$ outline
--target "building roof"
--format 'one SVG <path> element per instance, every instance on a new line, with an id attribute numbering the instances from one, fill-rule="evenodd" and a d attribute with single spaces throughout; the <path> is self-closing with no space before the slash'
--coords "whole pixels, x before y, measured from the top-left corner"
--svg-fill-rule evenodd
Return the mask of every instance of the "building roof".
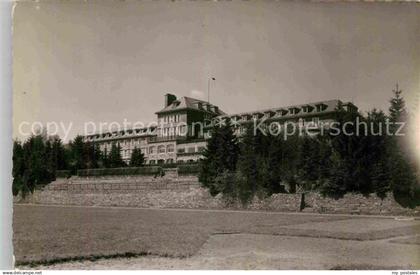
<path id="1" fill-rule="evenodd" d="M 155 131 L 157 127 L 155 126 L 151 126 L 149 127 L 135 128 L 131 128 L 123 130 L 117 130 L 109 131 L 97 132 L 90 134 L 85 135 L 85 137 L 92 137 L 90 138 L 96 137 L 101 138 L 105 138 L 109 137 L 109 138 L 118 136 L 133 137 L 145 136 L 156 135 L 152 133 Z"/>
<path id="2" fill-rule="evenodd" d="M 221 117 L 228 117 L 249 115 L 265 113 L 269 112 L 274 113 L 281 110 L 288 111 L 286 116 L 292 116 L 299 115 L 301 110 L 305 107 L 309 106 L 313 107 L 309 113 L 311 114 L 323 113 L 335 111 L 340 102 L 343 106 L 350 105 L 355 107 L 352 103 L 348 102 L 343 103 L 342 101 L 335 99 L 333 100 L 329 100 L 303 104 L 272 108 L 266 109 L 239 113 L 226 115 L 221 115 Z M 299 114 L 290 114 L 289 109 L 295 109 L 299 110 Z M 322 106 L 322 109 L 318 111 L 317 106 Z"/>
<path id="3" fill-rule="evenodd" d="M 156 113 L 157 114 L 182 110 L 187 109 L 196 110 L 210 113 L 216 115 L 222 115 L 226 114 L 222 111 L 216 106 L 205 101 L 184 96 L 180 98 L 175 100 L 169 105 Z M 209 108 L 207 108 L 207 105 L 209 105 Z"/>

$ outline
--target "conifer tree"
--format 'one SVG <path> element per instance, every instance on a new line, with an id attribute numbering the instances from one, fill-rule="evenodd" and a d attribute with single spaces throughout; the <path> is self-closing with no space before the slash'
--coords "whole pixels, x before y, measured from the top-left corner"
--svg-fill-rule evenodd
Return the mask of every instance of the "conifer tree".
<path id="1" fill-rule="evenodd" d="M 144 155 L 139 148 L 135 148 L 132 152 L 131 156 L 130 163 L 129 165 L 132 167 L 138 167 L 143 166 L 144 162 Z"/>
<path id="2" fill-rule="evenodd" d="M 107 147 L 105 147 L 103 153 L 102 152 L 99 156 L 99 159 L 98 166 L 102 168 L 107 168 L 111 167 L 109 165 L 109 159 Z"/>
<path id="3" fill-rule="evenodd" d="M 367 138 L 368 146 L 368 150 L 366 150 L 365 154 L 368 158 L 368 162 L 366 168 L 370 175 L 372 185 L 372 189 L 381 199 L 385 198 L 386 194 L 390 190 L 391 180 L 390 166 L 389 164 L 390 160 L 387 154 L 387 149 L 389 138 L 386 134 L 385 129 L 386 116 L 383 111 L 374 109 L 368 113 L 366 121 L 369 128 Z"/>
<path id="4" fill-rule="evenodd" d="M 308 183 L 313 183 L 319 179 L 320 167 L 320 158 L 319 143 L 315 137 L 306 136 L 301 138 L 300 142 L 301 144 L 300 148 L 299 161 L 299 169 L 300 179 Z"/>
<path id="5" fill-rule="evenodd" d="M 396 88 L 393 91 L 394 95 L 392 99 L 391 97 L 389 110 L 390 120 L 392 122 L 401 122 L 406 121 L 407 115 L 405 104 L 405 101 L 401 94 L 402 94 L 402 90 L 398 88 L 398 84 L 396 84 Z"/>
<path id="6" fill-rule="evenodd" d="M 123 167 L 125 166 L 125 162 L 122 160 L 121 153 L 120 145 L 114 142 L 112 145 L 111 150 L 109 154 L 109 164 L 110 168 L 114 168 Z"/>
<path id="7" fill-rule="evenodd" d="M 417 191 L 420 185 L 420 176 L 418 173 L 418 168 L 410 157 L 410 152 L 407 147 L 404 138 L 400 136 L 392 136 L 388 138 L 387 149 L 390 159 L 391 188 L 394 198 L 403 206 L 412 208 L 420 204 L 420 198 L 417 197 Z M 393 90 L 394 96 L 390 101 L 389 115 L 391 122 L 397 122 L 406 123 L 407 121 L 408 113 L 405 106 L 405 101 L 401 94 L 403 92 L 397 87 Z M 397 126 L 393 129 L 395 130 Z"/>
<path id="8" fill-rule="evenodd" d="M 237 138 L 234 134 L 231 124 L 227 121 L 220 125 L 216 125 L 212 128 L 210 137 L 207 143 L 207 147 L 203 154 L 204 157 L 201 163 L 201 169 L 199 175 L 199 179 L 203 186 L 208 188 L 211 194 L 215 195 L 221 192 L 223 188 L 215 184 L 215 179 L 226 171 L 230 173 L 235 171 L 239 152 L 239 147 Z"/>
<path id="9" fill-rule="evenodd" d="M 259 185 L 264 185 L 261 181 L 263 176 L 258 172 L 264 172 L 258 169 L 263 167 L 263 161 L 259 159 L 259 154 L 262 151 L 257 151 L 262 149 L 261 139 L 254 132 L 252 127 L 248 127 L 246 130 L 245 135 L 242 137 L 240 145 L 240 154 L 238 163 L 237 167 L 240 173 L 242 180 L 240 181 L 239 198 L 244 204 L 251 200 L 254 195 L 259 187 Z M 267 170 L 264 171 L 267 173 Z"/>
<path id="10" fill-rule="evenodd" d="M 23 197 L 29 192 L 33 192 L 37 186 L 43 186 L 51 181 L 51 177 L 50 173 L 48 169 L 46 149 L 44 136 L 40 135 L 35 135 L 37 136 L 32 136 L 24 142 L 22 147 L 23 151 L 23 155 L 24 167 L 23 173 L 19 179 L 21 180 L 20 185 Z"/>
<path id="11" fill-rule="evenodd" d="M 266 163 L 264 169 L 262 169 L 264 173 L 262 174 L 266 174 L 266 178 L 263 183 L 263 187 L 264 187 L 268 196 L 274 193 L 278 193 L 284 191 L 281 185 L 282 177 L 281 168 L 280 170 L 281 164 L 282 148 L 283 142 L 280 137 L 273 136 L 268 136 L 264 138 L 267 140 L 266 147 L 266 155 L 263 157 L 266 159 Z"/>
<path id="12" fill-rule="evenodd" d="M 71 142 L 70 143 L 70 163 L 69 163 L 72 174 L 76 174 L 77 170 L 86 168 L 85 160 L 85 147 L 83 139 L 83 137 L 79 135 L 75 137 L 75 139 Z"/>
<path id="13" fill-rule="evenodd" d="M 56 164 L 56 160 L 51 141 L 48 138 L 45 143 L 45 159 L 44 159 L 46 167 L 46 180 L 49 182 L 55 180 Z"/>
<path id="14" fill-rule="evenodd" d="M 65 157 L 66 154 L 65 149 L 60 138 L 57 136 L 52 139 L 52 145 L 53 157 L 55 164 L 56 171 L 57 170 L 63 170 L 67 169 L 66 156 Z"/>
<path id="15" fill-rule="evenodd" d="M 14 141 L 13 148 L 13 165 L 12 172 L 13 180 L 12 187 L 13 195 L 15 196 L 19 194 L 20 191 L 22 195 L 24 197 L 27 193 L 29 191 L 27 185 L 26 181 L 24 181 L 25 164 L 24 155 L 22 144 L 18 141 Z"/>
<path id="16" fill-rule="evenodd" d="M 320 189 L 321 194 L 331 197 L 335 198 L 339 198 L 343 196 L 346 192 L 346 186 L 347 182 L 346 181 L 349 177 L 349 170 L 344 160 L 340 157 L 338 153 L 333 152 L 331 156 L 330 163 L 330 176 L 326 179 Z"/>

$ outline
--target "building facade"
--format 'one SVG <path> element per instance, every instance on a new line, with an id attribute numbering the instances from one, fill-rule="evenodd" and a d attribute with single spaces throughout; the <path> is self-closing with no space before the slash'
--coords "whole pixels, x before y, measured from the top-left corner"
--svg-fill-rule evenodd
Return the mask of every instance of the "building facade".
<path id="1" fill-rule="evenodd" d="M 257 124 L 275 122 L 279 125 L 290 123 L 300 127 L 310 124 L 313 131 L 317 131 L 321 125 L 327 125 L 335 121 L 338 106 L 342 105 L 345 110 L 357 112 L 357 107 L 349 102 L 344 103 L 339 100 L 334 100 L 261 110 L 228 115 L 219 109 L 219 107 L 204 101 L 188 97 L 182 97 L 178 99 L 175 95 L 166 94 L 164 98 L 164 108 L 156 112 L 157 118 L 156 125 L 146 128 L 132 129 L 84 136 L 85 141 L 94 142 L 103 152 L 110 151 L 113 143 L 120 144 L 122 160 L 129 162 L 132 152 L 136 148 L 140 148 L 144 155 L 146 164 L 162 164 L 195 162 L 202 158 L 202 154 L 206 147 L 210 129 L 215 124 L 229 120 L 234 128 L 236 135 L 241 136 L 249 123 Z"/>

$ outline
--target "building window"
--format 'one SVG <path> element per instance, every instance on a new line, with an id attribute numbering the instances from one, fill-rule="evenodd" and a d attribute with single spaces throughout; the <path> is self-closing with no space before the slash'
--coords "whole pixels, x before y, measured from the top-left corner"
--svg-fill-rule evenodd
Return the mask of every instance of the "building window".
<path id="1" fill-rule="evenodd" d="M 189 153 L 194 153 L 195 151 L 195 147 L 189 147 L 187 151 Z"/>
<path id="2" fill-rule="evenodd" d="M 149 164 L 155 164 L 155 160 L 151 160 L 150 159 Z"/>
<path id="3" fill-rule="evenodd" d="M 160 145 L 159 147 L 158 145 L 158 153 L 165 153 L 165 146 L 164 145 Z"/>
<path id="4" fill-rule="evenodd" d="M 149 154 L 155 154 L 155 147 L 153 146 L 151 147 L 149 147 Z"/>
<path id="5" fill-rule="evenodd" d="M 180 153 L 185 153 L 185 148 L 178 148 L 177 152 Z"/>
<path id="6" fill-rule="evenodd" d="M 183 125 L 179 127 L 179 131 L 180 135 L 185 136 L 187 135 L 187 129 L 185 125 Z"/>
<path id="7" fill-rule="evenodd" d="M 170 153 L 174 152 L 174 146 L 175 145 L 171 144 L 167 146 L 167 152 Z"/>
<path id="8" fill-rule="evenodd" d="M 167 158 L 166 163 L 171 164 L 174 162 L 173 159 L 168 159 Z"/>
<path id="9" fill-rule="evenodd" d="M 299 127 L 303 127 L 304 125 L 304 119 L 303 118 L 299 118 L 298 123 Z"/>

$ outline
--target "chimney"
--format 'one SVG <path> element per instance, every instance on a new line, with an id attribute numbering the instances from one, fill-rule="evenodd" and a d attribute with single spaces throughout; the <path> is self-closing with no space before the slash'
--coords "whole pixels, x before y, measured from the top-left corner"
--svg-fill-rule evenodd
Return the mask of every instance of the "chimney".
<path id="1" fill-rule="evenodd" d="M 173 103 L 176 99 L 177 99 L 175 95 L 171 94 L 169 94 L 169 93 L 165 95 L 165 103 L 164 107 L 166 107 Z"/>

